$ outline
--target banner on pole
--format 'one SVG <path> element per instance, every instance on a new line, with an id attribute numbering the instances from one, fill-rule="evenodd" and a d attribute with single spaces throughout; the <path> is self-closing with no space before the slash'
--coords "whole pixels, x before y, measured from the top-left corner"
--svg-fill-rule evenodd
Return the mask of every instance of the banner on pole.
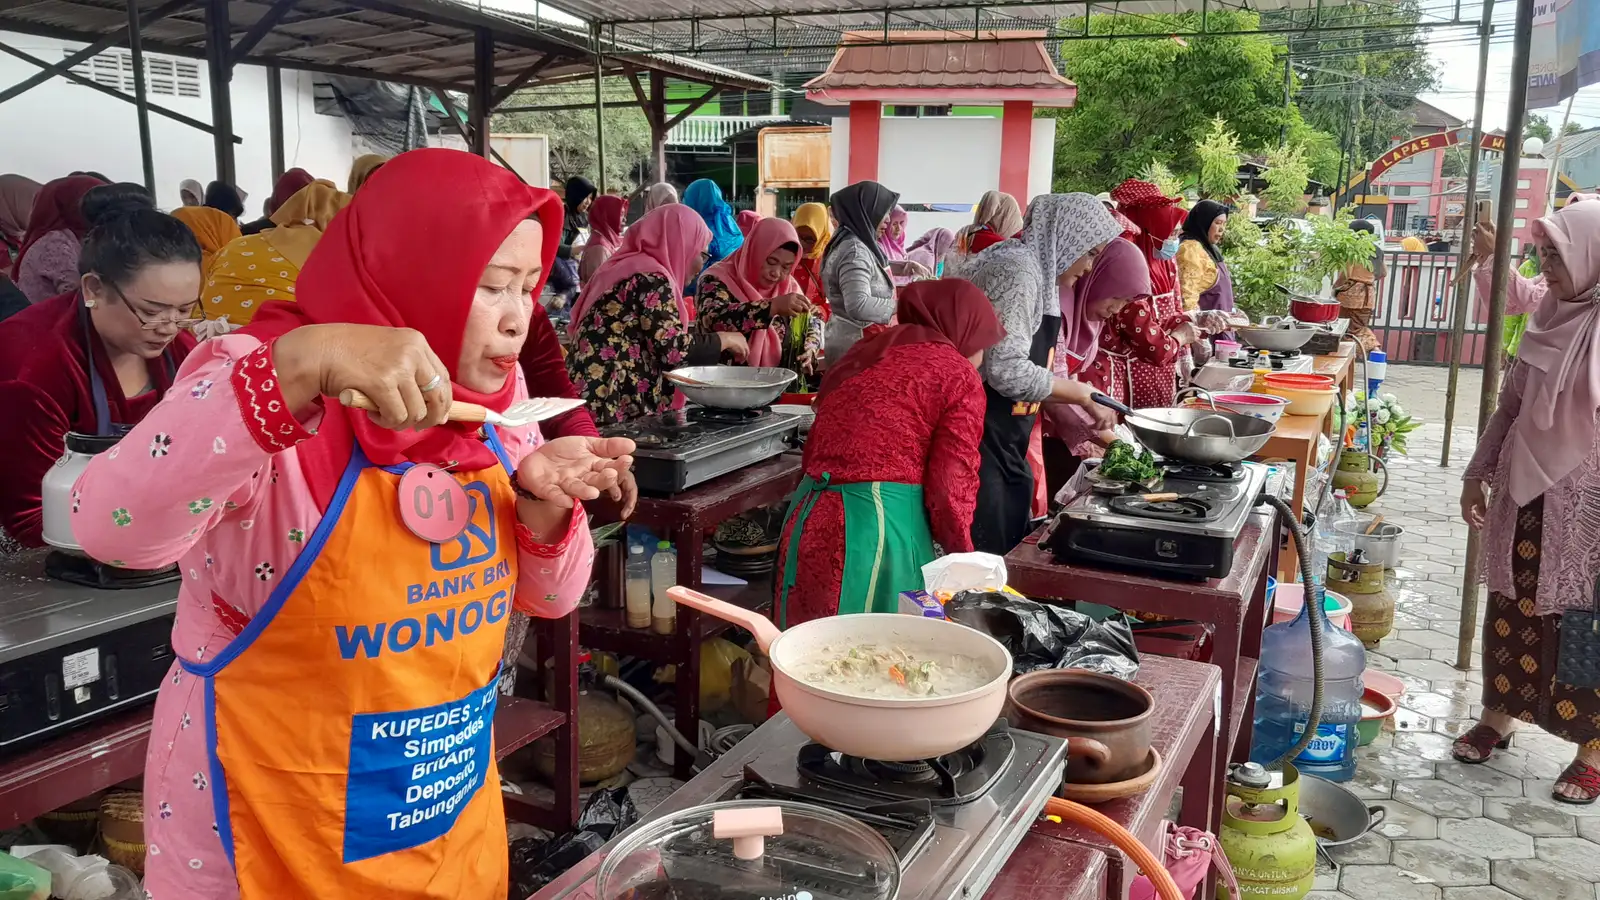
<path id="1" fill-rule="evenodd" d="M 1534 0 L 1534 13 L 1531 36 L 1528 93 L 1528 107 L 1532 109 L 1554 106 L 1576 93 L 1580 88 L 1600 81 L 1600 3 L 1595 0 Z"/>

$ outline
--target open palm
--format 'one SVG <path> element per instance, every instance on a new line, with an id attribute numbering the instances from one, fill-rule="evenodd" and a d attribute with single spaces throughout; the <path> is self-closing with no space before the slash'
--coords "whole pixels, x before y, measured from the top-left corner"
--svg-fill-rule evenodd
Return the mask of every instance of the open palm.
<path id="1" fill-rule="evenodd" d="M 524 458 L 518 467 L 517 478 L 522 487 L 539 498 L 565 508 L 573 507 L 575 501 L 593 499 L 617 486 L 631 465 L 634 443 L 629 439 L 570 436 L 549 441 Z"/>

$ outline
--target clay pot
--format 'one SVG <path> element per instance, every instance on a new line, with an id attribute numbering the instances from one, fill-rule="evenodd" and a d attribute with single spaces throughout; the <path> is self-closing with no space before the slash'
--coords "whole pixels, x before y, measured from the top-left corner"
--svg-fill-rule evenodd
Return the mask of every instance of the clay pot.
<path id="1" fill-rule="evenodd" d="M 1042 670 L 1015 678 L 1008 687 L 1007 718 L 1013 727 L 1069 739 L 1069 753 L 1065 781 L 1071 784 L 1105 784 L 1126 781 L 1147 769 L 1151 744 L 1150 719 L 1154 704 L 1153 696 L 1143 688 L 1114 677 L 1087 670 Z"/>

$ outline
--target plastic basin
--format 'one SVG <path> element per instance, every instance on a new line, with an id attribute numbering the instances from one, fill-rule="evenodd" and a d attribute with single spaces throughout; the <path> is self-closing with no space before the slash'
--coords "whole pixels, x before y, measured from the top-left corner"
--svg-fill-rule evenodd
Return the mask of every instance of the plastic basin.
<path id="1" fill-rule="evenodd" d="M 1397 676 L 1379 669 L 1367 668 L 1363 673 L 1363 683 L 1366 688 L 1373 689 L 1397 702 L 1406 691 L 1406 686 Z"/>
<path id="2" fill-rule="evenodd" d="M 1290 621 L 1299 613 L 1304 602 L 1304 585 L 1297 583 L 1285 583 L 1278 586 L 1271 599 L 1273 611 L 1273 624 Z M 1324 599 L 1324 607 L 1333 625 L 1349 631 L 1349 618 L 1353 605 L 1349 599 L 1335 592 L 1325 590 Z"/>
<path id="3" fill-rule="evenodd" d="M 1370 686 L 1365 688 L 1362 698 L 1363 714 L 1358 723 L 1359 747 L 1372 743 L 1381 731 L 1384 722 L 1395 714 L 1397 707 L 1395 699 L 1386 695 L 1381 691 Z"/>
<path id="4" fill-rule="evenodd" d="M 1336 399 L 1338 392 L 1336 388 L 1314 389 L 1305 389 L 1268 384 L 1266 393 L 1283 398 L 1287 402 L 1284 411 L 1287 415 L 1323 417 L 1328 413 Z"/>
<path id="5" fill-rule="evenodd" d="M 1276 373 L 1266 375 L 1265 379 L 1267 386 L 1307 390 L 1331 389 L 1335 387 L 1335 380 L 1329 376 L 1312 373 Z"/>

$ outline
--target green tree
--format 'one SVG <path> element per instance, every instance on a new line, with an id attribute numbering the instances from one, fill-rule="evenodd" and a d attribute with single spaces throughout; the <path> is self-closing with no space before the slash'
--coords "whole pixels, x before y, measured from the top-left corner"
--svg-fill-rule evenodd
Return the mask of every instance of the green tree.
<path id="1" fill-rule="evenodd" d="M 1554 139 L 1554 132 L 1546 116 L 1534 113 L 1529 113 L 1524 124 L 1523 135 L 1524 139 L 1536 137 L 1548 143 Z"/>
<path id="2" fill-rule="evenodd" d="M 1563 134 L 1568 136 L 1581 133 L 1585 130 L 1583 126 L 1577 122 L 1573 121 L 1567 121 L 1563 129 Z"/>
<path id="3" fill-rule="evenodd" d="M 1230 198 L 1238 193 L 1237 175 L 1240 163 L 1240 144 L 1237 134 L 1230 129 L 1227 123 L 1220 115 L 1212 120 L 1210 128 L 1196 145 L 1195 154 L 1198 161 L 1199 189 L 1202 195 L 1211 198 Z"/>
<path id="4" fill-rule="evenodd" d="M 1097 39 L 1063 42 L 1062 71 L 1079 85 L 1078 106 L 1046 113 L 1058 119 L 1055 176 L 1055 189 L 1101 191 L 1141 172 L 1156 160 L 1183 174 L 1198 171 L 1197 147 L 1215 116 L 1226 116 L 1235 129 L 1241 148 L 1248 152 L 1264 151 L 1278 143 L 1280 128 L 1298 121 L 1298 111 L 1283 105 L 1283 70 L 1280 52 L 1268 36 L 1189 36 L 1182 43 L 1169 39 Z M 1132 31 L 1184 33 L 1198 30 L 1200 14 L 1173 15 L 1097 15 L 1089 18 L 1090 33 L 1105 36 Z M 1260 26 L 1258 13 L 1212 10 L 1207 25 L 1212 30 L 1247 30 Z"/>
<path id="5" fill-rule="evenodd" d="M 1172 172 L 1170 168 L 1160 161 L 1153 160 L 1138 174 L 1139 178 L 1155 185 L 1164 196 L 1175 197 L 1182 194 L 1185 186 L 1184 180 Z"/>
<path id="6" fill-rule="evenodd" d="M 1338 137 L 1339 146 L 1348 146 L 1354 169 L 1360 169 L 1389 148 L 1397 137 L 1407 135 L 1415 121 L 1413 110 L 1419 94 L 1438 87 L 1438 72 L 1427 51 L 1427 33 L 1416 27 L 1422 15 L 1418 0 L 1356 0 L 1345 5 L 1322 7 L 1321 24 L 1330 28 L 1317 36 L 1292 38 L 1288 45 L 1297 83 L 1296 102 L 1304 119 L 1315 129 Z M 1288 11 L 1265 14 L 1265 20 L 1281 24 L 1296 14 Z M 1366 30 L 1363 26 L 1381 26 L 1383 30 Z"/>
<path id="7" fill-rule="evenodd" d="M 1305 195 L 1310 176 L 1310 165 L 1303 147 L 1296 144 L 1288 144 L 1269 152 L 1266 158 L 1266 177 L 1269 184 L 1263 194 L 1264 205 L 1271 211 L 1283 215 L 1297 214 L 1305 208 Z"/>
<path id="8" fill-rule="evenodd" d="M 596 118 L 592 105 L 594 97 L 592 82 L 586 85 L 562 85 L 518 92 L 505 106 L 575 106 L 586 103 L 591 104 L 589 108 L 496 114 L 491 127 L 497 132 L 543 134 L 549 139 L 551 177 L 559 182 L 576 175 L 595 179 L 598 171 Z M 636 186 L 635 170 L 650 154 L 650 130 L 642 111 L 636 108 L 606 108 L 604 114 L 607 188 L 632 191 Z M 624 80 L 608 79 L 602 85 L 602 94 L 607 102 L 632 102 L 635 96 Z"/>
<path id="9" fill-rule="evenodd" d="M 1465 178 L 1470 162 L 1470 153 L 1468 145 L 1457 143 L 1446 148 L 1441 166 L 1441 176 L 1448 178 Z"/>

